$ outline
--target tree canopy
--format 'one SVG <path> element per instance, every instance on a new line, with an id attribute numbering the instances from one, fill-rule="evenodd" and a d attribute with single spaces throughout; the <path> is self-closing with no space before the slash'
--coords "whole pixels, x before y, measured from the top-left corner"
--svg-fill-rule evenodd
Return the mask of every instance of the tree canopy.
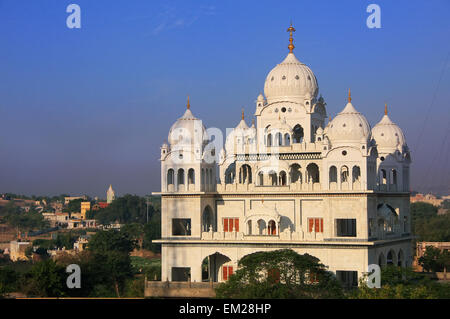
<path id="1" fill-rule="evenodd" d="M 216 290 L 216 293 L 219 298 L 339 298 L 343 296 L 342 288 L 340 284 L 319 260 L 319 259 L 308 254 L 301 255 L 290 249 L 284 249 L 275 251 L 263 252 L 257 252 L 246 256 L 240 259 L 238 271 L 231 276 L 227 282 L 219 285 Z"/>

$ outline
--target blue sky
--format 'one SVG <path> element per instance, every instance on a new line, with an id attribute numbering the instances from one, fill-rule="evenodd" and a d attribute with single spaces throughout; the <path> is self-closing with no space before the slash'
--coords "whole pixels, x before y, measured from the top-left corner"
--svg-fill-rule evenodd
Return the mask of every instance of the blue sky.
<path id="1" fill-rule="evenodd" d="M 159 147 L 167 137 L 170 125 L 184 113 L 186 96 L 190 95 L 192 112 L 202 119 L 207 127 L 235 127 L 240 119 L 240 111 L 243 106 L 250 124 L 256 97 L 262 91 L 266 74 L 287 55 L 288 35 L 286 31 L 291 19 L 295 27 L 295 55 L 310 67 L 318 79 L 320 90 L 326 101 L 328 113 L 333 116 L 344 107 L 348 88 L 352 88 L 353 104 L 374 125 L 380 120 L 387 101 L 391 119 L 403 128 L 413 156 L 412 177 L 413 188 L 424 191 L 441 189 L 447 192 L 449 188 L 450 118 L 449 114 L 450 86 L 450 4 L 449 0 L 415 1 L 375 1 L 381 8 L 381 29 L 368 29 L 366 7 L 374 1 L 227 1 L 61 0 L 0 0 L 0 191 L 38 195 L 68 193 L 104 196 L 110 183 L 119 194 L 132 193 L 143 195 L 160 189 Z M 71 2 L 81 6 L 81 29 L 68 29 L 66 8 Z"/>

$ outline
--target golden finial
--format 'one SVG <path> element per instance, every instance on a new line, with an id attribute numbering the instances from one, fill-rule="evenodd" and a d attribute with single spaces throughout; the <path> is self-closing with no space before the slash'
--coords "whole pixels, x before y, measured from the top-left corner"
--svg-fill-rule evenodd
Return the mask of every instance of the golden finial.
<path id="1" fill-rule="evenodd" d="M 241 117 L 242 120 L 244 120 L 244 108 L 242 108 Z"/>
<path id="2" fill-rule="evenodd" d="M 189 94 L 187 97 L 187 109 L 190 109 L 190 103 Z"/>
<path id="3" fill-rule="evenodd" d="M 348 96 L 348 101 L 350 104 L 352 99 L 351 96 L 351 90 L 349 87 Z"/>
<path id="4" fill-rule="evenodd" d="M 333 121 L 332 120 L 332 117 L 330 115 L 329 117 L 329 122 Z"/>
<path id="5" fill-rule="evenodd" d="M 256 125 L 255 124 L 255 120 L 256 119 L 252 118 L 252 126 Z"/>
<path id="6" fill-rule="evenodd" d="M 287 32 L 291 33 L 290 34 L 289 43 L 288 48 L 290 53 L 292 53 L 294 48 L 296 47 L 293 44 L 293 32 L 295 32 L 296 31 L 294 27 L 292 25 L 292 21 L 291 24 L 289 28 L 287 29 Z"/>
<path id="7" fill-rule="evenodd" d="M 385 103 L 385 109 L 384 114 L 387 115 L 388 114 L 387 103 Z"/>

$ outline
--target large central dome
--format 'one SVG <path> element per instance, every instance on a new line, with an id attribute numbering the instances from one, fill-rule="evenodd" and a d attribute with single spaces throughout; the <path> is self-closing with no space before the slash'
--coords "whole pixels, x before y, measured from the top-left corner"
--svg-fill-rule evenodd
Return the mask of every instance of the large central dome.
<path id="1" fill-rule="evenodd" d="M 287 56 L 284 61 L 279 64 L 269 72 L 265 82 L 264 92 L 269 104 L 270 103 L 278 101 L 296 100 L 300 102 L 306 99 L 313 99 L 317 97 L 318 91 L 318 85 L 316 77 L 309 67 L 298 60 L 291 51 Z"/>

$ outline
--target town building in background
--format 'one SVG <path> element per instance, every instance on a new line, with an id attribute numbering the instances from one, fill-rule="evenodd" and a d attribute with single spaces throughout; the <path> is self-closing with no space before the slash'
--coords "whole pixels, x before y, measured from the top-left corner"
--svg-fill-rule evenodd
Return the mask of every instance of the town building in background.
<path id="1" fill-rule="evenodd" d="M 113 189 L 112 190 L 112 185 L 110 185 L 108 190 L 107 191 L 107 204 L 113 203 L 111 202 L 114 201 L 115 197 L 115 193 Z"/>

